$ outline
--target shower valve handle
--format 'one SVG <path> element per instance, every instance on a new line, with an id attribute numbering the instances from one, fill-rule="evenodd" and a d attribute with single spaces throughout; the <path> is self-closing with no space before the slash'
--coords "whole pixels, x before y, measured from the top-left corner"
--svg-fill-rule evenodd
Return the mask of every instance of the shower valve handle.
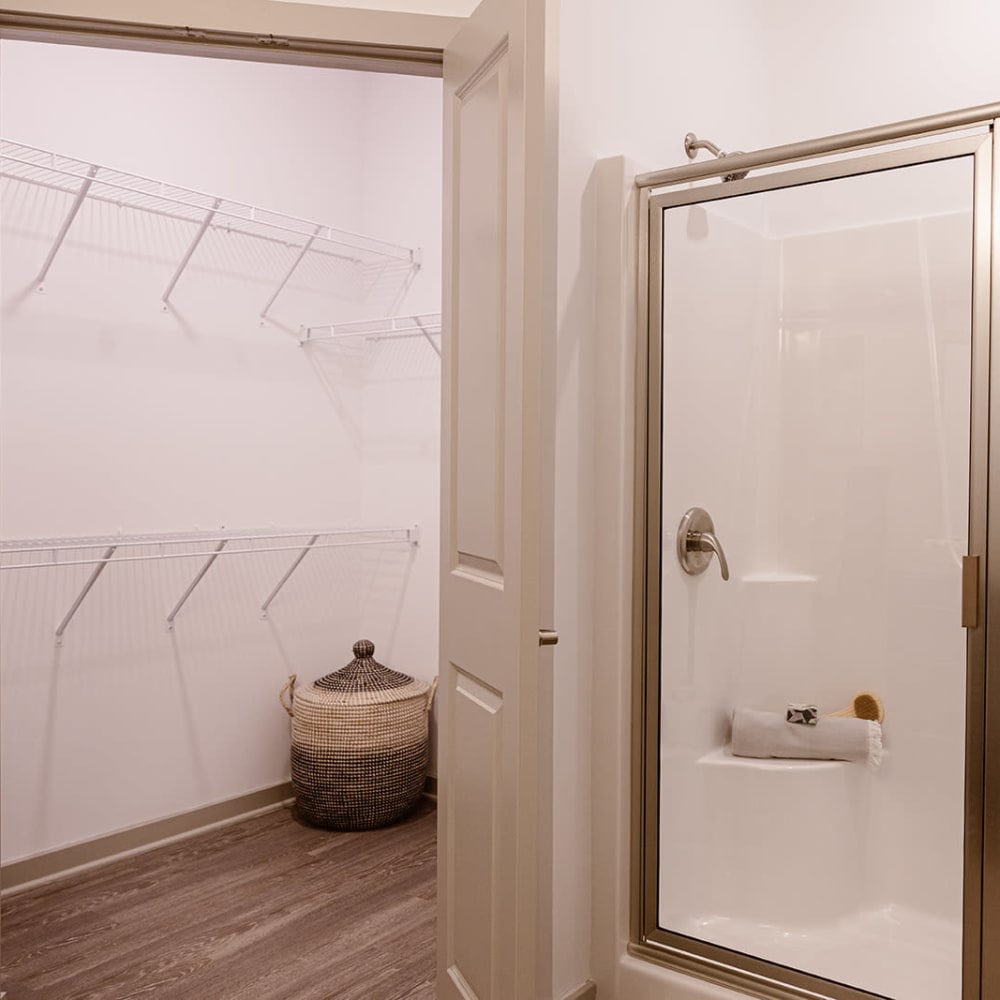
<path id="1" fill-rule="evenodd" d="M 728 581 L 729 577 L 728 563 L 722 546 L 715 534 L 711 531 L 693 532 L 688 533 L 687 540 L 688 550 L 706 553 L 713 553 L 718 557 L 721 573 L 723 580 Z"/>
<path id="2" fill-rule="evenodd" d="M 692 507 L 684 514 L 678 527 L 677 540 L 677 557 L 684 571 L 690 575 L 699 575 L 707 569 L 713 553 L 717 556 L 723 580 L 729 581 L 729 567 L 723 548 L 715 532 L 715 527 L 711 517 L 705 510 L 699 507 Z"/>

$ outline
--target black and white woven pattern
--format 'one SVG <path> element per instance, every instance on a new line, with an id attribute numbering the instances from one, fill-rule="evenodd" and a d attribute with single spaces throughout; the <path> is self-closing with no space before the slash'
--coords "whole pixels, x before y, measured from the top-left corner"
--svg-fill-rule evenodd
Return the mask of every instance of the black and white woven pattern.
<path id="1" fill-rule="evenodd" d="M 293 717 L 291 759 L 292 780 L 301 817 L 316 825 L 339 830 L 361 830 L 384 826 L 402 817 L 415 806 L 424 788 L 428 763 L 428 717 L 436 687 L 384 667 L 374 659 L 374 643 L 362 639 L 354 645 L 355 661 L 296 692 L 292 679 L 293 705 L 284 705 Z"/>

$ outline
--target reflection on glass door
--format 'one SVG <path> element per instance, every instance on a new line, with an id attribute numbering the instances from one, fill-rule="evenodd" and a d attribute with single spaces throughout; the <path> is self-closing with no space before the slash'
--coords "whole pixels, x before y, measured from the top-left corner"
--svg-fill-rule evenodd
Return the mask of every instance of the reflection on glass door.
<path id="1" fill-rule="evenodd" d="M 660 492 L 658 925 L 661 929 L 895 1000 L 961 1000 L 967 635 L 960 626 L 962 557 L 968 552 L 974 157 L 967 155 L 817 183 L 662 209 L 662 359 Z"/>

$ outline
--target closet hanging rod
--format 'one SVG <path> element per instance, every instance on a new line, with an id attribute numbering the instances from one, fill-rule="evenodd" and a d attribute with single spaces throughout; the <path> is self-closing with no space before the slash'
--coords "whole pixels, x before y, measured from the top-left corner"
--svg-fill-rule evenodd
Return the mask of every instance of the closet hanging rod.
<path id="1" fill-rule="evenodd" d="M 313 535 L 324 538 L 352 536 L 351 540 L 318 543 L 315 548 L 405 541 L 414 543 L 420 538 L 417 527 L 385 528 L 338 529 L 322 531 L 310 529 L 300 531 L 220 534 L 96 536 L 78 539 L 42 539 L 35 541 L 18 540 L 0 543 L 0 556 L 34 554 L 40 552 L 52 552 L 53 559 L 42 562 L 0 564 L 0 569 L 46 568 L 101 563 L 101 557 L 60 561 L 54 556 L 60 552 L 104 549 L 111 545 L 117 549 L 130 547 L 178 545 L 199 545 L 222 542 L 259 541 L 275 541 L 307 538 Z M 114 562 L 197 557 L 210 554 L 203 550 L 190 550 L 182 552 L 165 552 L 117 557 Z M 298 544 L 283 546 L 252 546 L 225 550 L 223 554 L 241 554 L 298 550 L 302 545 Z"/>
<path id="2" fill-rule="evenodd" d="M 57 568 L 100 564 L 104 561 L 103 556 L 85 559 L 0 565 L 0 570 L 12 570 L 46 568 Z M 110 560 L 115 563 L 144 562 L 161 560 L 203 557 L 214 554 L 210 551 L 199 550 L 176 553 L 165 553 L 116 557 Z M 317 543 L 311 548 L 319 549 L 339 547 L 359 547 L 404 542 L 415 544 L 417 542 L 405 537 L 385 537 L 385 538 L 351 541 Z M 223 556 L 240 554 L 244 555 L 277 552 L 298 551 L 303 547 L 298 545 L 251 548 L 225 548 L 217 553 Z"/>
<path id="3" fill-rule="evenodd" d="M 403 339 L 417 337 L 425 338 L 436 353 L 441 357 L 441 350 L 431 337 L 441 334 L 442 326 L 441 313 L 435 314 L 422 314 L 405 317 L 385 317 L 374 319 L 312 326 L 305 328 L 305 336 L 300 339 L 300 346 L 306 346 L 313 343 L 362 338 L 371 339 Z M 328 334 L 314 335 L 315 330 L 331 330 Z"/>
<path id="4" fill-rule="evenodd" d="M 71 178 L 82 183 L 89 178 L 92 183 L 128 193 L 138 197 L 185 207 L 202 213 L 209 210 L 218 196 L 152 178 L 81 160 L 48 150 L 0 138 L 0 160 L 18 164 L 36 173 L 29 175 L 14 173 L 5 174 L 13 179 L 31 182 L 50 173 Z M 218 209 L 216 214 L 272 229 L 288 232 L 307 241 L 317 227 L 317 222 L 230 199 L 220 199 L 226 207 Z M 416 253 L 414 249 L 320 223 L 319 228 L 327 232 L 315 238 L 379 256 L 412 261 Z M 57 165 L 60 161 L 76 166 L 76 171 Z M 67 190 L 66 194 L 76 194 L 77 190 Z M 107 177 L 97 176 L 103 171 Z M 140 203 L 132 207 L 143 208 Z"/>
<path id="5" fill-rule="evenodd" d="M 440 358 L 441 353 L 440 348 L 431 338 L 440 335 L 441 330 L 432 328 L 425 331 L 399 332 L 385 331 L 375 331 L 371 333 L 335 335 L 314 338 L 310 341 L 303 341 L 299 346 L 307 346 L 311 343 L 329 343 L 344 340 L 349 340 L 365 338 L 372 340 L 392 340 L 415 339 L 427 340 L 429 344 Z"/>
<path id="6" fill-rule="evenodd" d="M 323 324 L 313 324 L 305 328 L 309 330 L 330 330 L 371 325 L 414 324 L 421 321 L 429 325 L 441 326 L 442 315 L 439 311 L 435 313 L 426 313 L 388 316 L 384 315 L 354 320 L 347 320 Z"/>
<path id="7" fill-rule="evenodd" d="M 308 553 L 318 548 L 352 547 L 405 543 L 414 546 L 419 544 L 420 534 L 419 525 L 403 528 L 339 530 L 331 532 L 290 532 L 279 535 L 233 535 L 197 538 L 198 542 L 215 541 L 215 547 L 211 551 L 165 552 L 115 557 L 118 548 L 128 545 L 164 545 L 169 541 L 151 541 L 148 535 L 141 541 L 120 541 L 104 546 L 103 555 L 93 558 L 60 562 L 55 560 L 56 552 L 75 548 L 67 539 L 51 546 L 47 538 L 35 547 L 13 547 L 24 543 L 0 543 L 4 554 L 49 551 L 53 554 L 53 561 L 0 565 L 0 569 L 32 569 L 89 565 L 95 567 L 54 632 L 57 645 L 62 645 L 64 632 L 109 564 L 181 558 L 200 558 L 205 561 L 166 617 L 166 629 L 173 630 L 176 617 L 213 565 L 219 556 L 271 552 L 297 551 L 297 556 L 261 605 L 261 613 L 266 619 L 270 605 L 300 565 Z M 309 540 L 304 544 L 239 548 L 227 548 L 231 540 L 276 540 L 305 537 Z M 319 543 L 318 539 L 325 536 L 337 536 L 343 540 Z M 168 536 L 176 545 L 181 540 L 174 536 Z M 87 544 L 76 548 L 101 547 Z M 350 540 L 343 537 L 348 534 L 355 535 Z"/>
<path id="8" fill-rule="evenodd" d="M 307 338 L 301 341 L 301 346 L 307 346 L 312 343 L 366 338 L 379 339 L 422 337 L 429 335 L 435 336 L 441 334 L 441 326 L 402 331 L 389 328 L 377 328 L 369 331 L 324 335 L 316 337 Z"/>

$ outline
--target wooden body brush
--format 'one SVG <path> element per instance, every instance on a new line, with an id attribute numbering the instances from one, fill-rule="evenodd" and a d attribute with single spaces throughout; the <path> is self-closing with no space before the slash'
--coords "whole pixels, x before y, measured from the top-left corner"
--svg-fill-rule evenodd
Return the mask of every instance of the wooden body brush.
<path id="1" fill-rule="evenodd" d="M 869 691 L 856 693 L 850 705 L 840 710 L 830 713 L 826 713 L 823 717 L 851 717 L 864 719 L 870 721 L 875 721 L 881 724 L 884 718 L 884 709 L 881 701 L 877 695 Z"/>

